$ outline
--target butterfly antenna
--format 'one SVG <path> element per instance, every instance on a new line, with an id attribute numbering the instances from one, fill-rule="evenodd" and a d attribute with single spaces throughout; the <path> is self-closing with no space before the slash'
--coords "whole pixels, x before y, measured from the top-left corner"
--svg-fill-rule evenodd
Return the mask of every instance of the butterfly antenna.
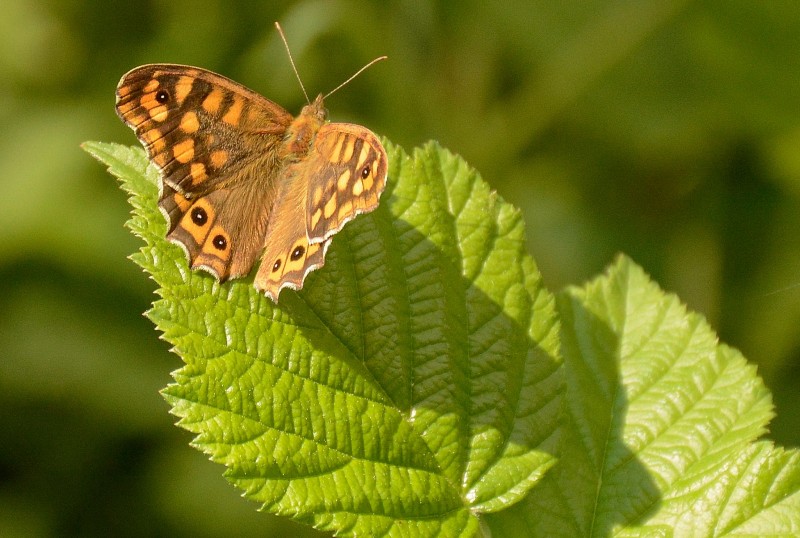
<path id="1" fill-rule="evenodd" d="M 781 293 L 800 287 L 800 283 L 796 283 L 779 289 L 768 292 L 763 295 L 764 297 L 779 293 Z"/>
<path id="2" fill-rule="evenodd" d="M 287 41 L 283 31 L 279 23 L 276 20 L 275 25 L 284 44 L 292 67 L 306 99 L 307 103 L 311 104 L 308 95 L 296 67 Z"/>
<path id="3" fill-rule="evenodd" d="M 385 60 L 389 57 L 385 56 L 381 56 L 371 61 L 360 69 L 354 74 L 338 86 L 324 96 L 324 100 L 325 99 L 334 93 L 347 84 L 359 75 L 368 68 L 374 64 L 380 61 Z"/>

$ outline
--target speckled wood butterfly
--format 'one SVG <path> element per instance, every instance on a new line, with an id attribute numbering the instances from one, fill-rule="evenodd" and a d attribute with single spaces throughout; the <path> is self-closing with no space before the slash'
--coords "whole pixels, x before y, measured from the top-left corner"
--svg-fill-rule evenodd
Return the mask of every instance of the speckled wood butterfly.
<path id="1" fill-rule="evenodd" d="M 160 174 L 159 206 L 168 223 L 168 239 L 184 248 L 192 268 L 206 270 L 221 281 L 248 275 L 260 253 L 261 264 L 254 278 L 254 286 L 276 302 L 283 287 L 301 289 L 308 273 L 324 265 L 326 252 L 334 235 L 350 220 L 377 207 L 387 176 L 387 154 L 375 134 L 360 125 L 327 122 L 322 94 L 304 108 L 296 119 L 275 103 L 229 79 L 201 68 L 168 64 L 154 64 L 137 67 L 123 76 L 116 90 L 116 110 L 121 119 L 134 130 Z"/>

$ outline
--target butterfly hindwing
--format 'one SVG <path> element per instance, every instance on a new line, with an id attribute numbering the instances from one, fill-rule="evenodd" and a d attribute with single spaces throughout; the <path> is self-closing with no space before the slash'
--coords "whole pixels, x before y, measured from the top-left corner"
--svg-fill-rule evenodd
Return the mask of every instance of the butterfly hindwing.
<path id="1" fill-rule="evenodd" d="M 162 197 L 160 206 L 169 223 L 167 239 L 183 247 L 193 269 L 204 269 L 221 281 L 244 276 L 250 272 L 260 252 L 270 214 L 268 202 L 272 195 L 270 186 L 263 186 L 266 191 L 258 192 L 258 183 L 244 183 L 235 187 L 215 190 L 207 195 L 190 200 L 167 186 L 163 187 L 168 194 Z M 233 200 L 261 199 L 261 204 L 252 204 L 259 210 L 242 212 L 242 208 Z"/>
<path id="2" fill-rule="evenodd" d="M 275 204 L 268 224 L 261 263 L 254 282 L 255 287 L 277 301 L 280 292 L 285 286 L 296 290 L 300 289 L 307 274 L 311 271 L 324 265 L 326 251 L 330 240 L 314 243 L 310 242 L 307 234 L 305 214 L 305 200 L 307 196 L 308 179 L 306 175 L 310 170 L 302 163 L 296 163 L 287 167 L 279 180 L 280 186 L 276 198 L 281 202 Z"/>

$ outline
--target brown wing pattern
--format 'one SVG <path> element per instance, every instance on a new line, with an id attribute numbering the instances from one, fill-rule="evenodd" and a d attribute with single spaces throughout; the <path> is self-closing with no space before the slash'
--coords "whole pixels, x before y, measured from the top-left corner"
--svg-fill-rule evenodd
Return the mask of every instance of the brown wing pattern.
<path id="1" fill-rule="evenodd" d="M 281 179 L 276 199 L 280 201 L 273 209 L 265 236 L 264 250 L 254 284 L 257 289 L 266 293 L 276 303 L 281 290 L 287 286 L 296 290 L 301 289 L 307 273 L 324 265 L 326 252 L 331 239 L 315 243 L 310 243 L 306 230 L 305 200 L 307 196 L 308 176 L 310 169 L 302 162 L 287 166 Z"/>
<path id="2" fill-rule="evenodd" d="M 309 179 L 308 194 L 305 201 L 307 234 L 312 243 L 322 242 L 333 236 L 348 222 L 360 214 L 372 211 L 377 207 L 387 179 L 387 155 L 381 143 L 373 133 L 362 126 L 339 123 L 330 123 L 321 127 L 317 135 L 312 149 L 303 165 L 308 168 L 305 174 Z"/>
<path id="3" fill-rule="evenodd" d="M 151 64 L 134 69 L 122 77 L 117 89 L 116 110 L 121 119 L 132 128 L 145 147 L 150 158 L 161 170 L 163 183 L 190 197 L 207 192 L 236 179 L 238 171 L 247 166 L 259 155 L 269 152 L 279 144 L 292 116 L 278 105 L 241 85 L 214 73 L 193 67 L 168 64 Z"/>
<path id="4" fill-rule="evenodd" d="M 226 78 L 204 70 L 180 65 L 154 64 L 136 68 L 123 76 L 117 89 L 117 112 L 126 124 L 132 127 L 161 173 L 159 206 L 169 223 L 168 239 L 182 246 L 186 251 L 192 267 L 207 270 L 221 280 L 247 275 L 260 251 L 274 195 L 274 182 L 280 168 L 276 160 L 277 148 L 292 117 L 278 105 Z"/>
<path id="5" fill-rule="evenodd" d="M 273 197 L 270 186 L 260 186 L 268 191 L 258 192 L 259 182 L 246 182 L 233 188 L 220 188 L 191 201 L 167 185 L 164 185 L 164 195 L 160 207 L 170 223 L 171 229 L 167 236 L 169 240 L 183 247 L 193 269 L 202 269 L 212 273 L 220 281 L 244 276 L 249 273 L 262 249 L 263 239 L 270 214 L 269 200 Z M 245 205 L 243 200 L 254 200 L 252 205 Z"/>

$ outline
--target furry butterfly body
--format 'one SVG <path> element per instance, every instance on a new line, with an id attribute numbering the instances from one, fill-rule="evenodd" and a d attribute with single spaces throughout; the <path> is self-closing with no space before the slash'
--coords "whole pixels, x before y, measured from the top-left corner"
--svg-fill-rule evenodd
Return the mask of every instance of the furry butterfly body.
<path id="1" fill-rule="evenodd" d="M 277 303 L 282 288 L 301 289 L 308 273 L 324 264 L 326 252 L 333 237 L 350 220 L 377 207 L 386 182 L 387 155 L 376 135 L 362 126 L 328 122 L 321 94 L 295 118 L 275 103 L 233 81 L 215 73 L 195 67 L 167 64 L 153 64 L 137 67 L 123 76 L 116 90 L 116 110 L 121 119 L 133 129 L 160 173 L 159 206 L 168 223 L 168 239 L 185 249 L 191 268 L 205 270 L 221 281 L 248 275 L 259 258 L 261 262 L 253 285 Z"/>

